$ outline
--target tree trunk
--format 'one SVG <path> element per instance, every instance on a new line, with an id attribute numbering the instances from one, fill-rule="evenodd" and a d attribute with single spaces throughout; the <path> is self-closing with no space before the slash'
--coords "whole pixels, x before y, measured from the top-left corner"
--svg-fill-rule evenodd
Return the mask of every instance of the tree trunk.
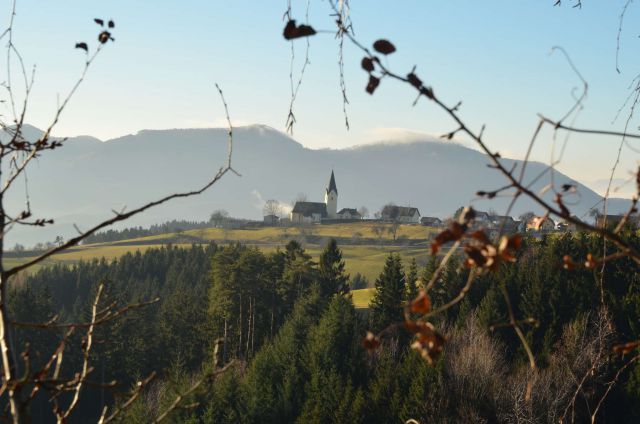
<path id="1" fill-rule="evenodd" d="M 223 364 L 226 363 L 227 359 L 227 337 L 228 333 L 227 332 L 228 328 L 227 323 L 227 319 L 225 316 L 224 325 L 224 332 L 223 351 Z"/>
<path id="2" fill-rule="evenodd" d="M 252 337 L 251 338 L 251 354 L 253 357 L 254 350 L 255 330 L 255 302 L 254 300 L 253 310 L 252 329 L 251 333 Z"/>
<path id="3" fill-rule="evenodd" d="M 250 297 L 249 300 L 248 322 L 247 327 L 247 336 L 246 341 L 245 356 L 248 356 L 249 348 L 250 344 L 251 332 L 252 311 L 252 297 Z"/>
<path id="4" fill-rule="evenodd" d="M 240 294 L 239 297 L 239 329 L 239 341 L 237 350 L 237 354 L 241 356 L 242 351 L 243 331 L 243 321 L 242 294 Z"/>

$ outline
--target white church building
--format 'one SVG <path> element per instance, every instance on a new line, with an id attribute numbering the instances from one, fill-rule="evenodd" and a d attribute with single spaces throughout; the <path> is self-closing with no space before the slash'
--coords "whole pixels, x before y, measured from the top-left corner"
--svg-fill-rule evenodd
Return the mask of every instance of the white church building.
<path id="1" fill-rule="evenodd" d="M 297 224 L 318 223 L 324 220 L 349 219 L 361 219 L 360 214 L 354 209 L 344 209 L 339 212 L 337 210 L 338 193 L 333 170 L 332 170 L 329 182 L 324 194 L 324 203 L 320 202 L 314 202 L 300 201 L 296 202 L 291 212 L 290 217 L 292 223 Z"/>

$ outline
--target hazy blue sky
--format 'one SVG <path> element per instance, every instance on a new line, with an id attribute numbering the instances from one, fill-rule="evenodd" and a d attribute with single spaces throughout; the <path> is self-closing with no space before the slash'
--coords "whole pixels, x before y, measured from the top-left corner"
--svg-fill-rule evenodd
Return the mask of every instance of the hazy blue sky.
<path id="1" fill-rule="evenodd" d="M 290 46 L 281 36 L 286 1 L 246 0 L 221 1 L 19 0 L 15 39 L 28 64 L 37 64 L 36 85 L 28 120 L 36 126 L 45 126 L 54 112 L 57 93 L 64 94 L 79 74 L 84 55 L 72 47 L 77 40 L 94 42 L 98 29 L 91 19 L 97 16 L 116 20 L 115 41 L 99 59 L 56 130 L 57 135 L 89 134 L 105 140 L 144 129 L 221 126 L 224 116 L 213 83 L 222 84 L 235 124 L 261 123 L 283 130 L 288 110 Z M 487 123 L 486 137 L 494 149 L 515 157 L 523 154 L 539 111 L 557 118 L 572 104 L 571 89 L 581 84 L 560 54 L 548 55 L 553 45 L 563 45 L 590 84 L 589 98 L 577 126 L 622 129 L 628 111 L 612 125 L 613 118 L 627 96 L 633 77 L 640 72 L 639 35 L 640 4 L 631 4 L 625 20 L 620 57 L 621 75 L 615 71 L 616 38 L 620 12 L 626 0 L 584 0 L 582 10 L 572 9 L 570 0 L 562 7 L 553 7 L 553 0 L 425 0 L 403 1 L 351 0 L 351 14 L 358 39 L 368 44 L 381 37 L 389 38 L 399 50 L 389 58 L 389 66 L 404 73 L 417 64 L 419 75 L 451 104 L 463 99 L 462 116 L 477 128 Z M 338 83 L 337 44 L 331 33 L 311 37 L 310 63 L 295 108 L 297 120 L 294 137 L 308 148 L 341 148 L 402 135 L 406 131 L 439 135 L 455 127 L 440 111 L 424 101 L 412 109 L 413 91 L 386 80 L 373 97 L 364 92 L 367 76 L 360 68 L 361 54 L 349 45 L 344 51 L 351 131 L 345 131 Z M 616 154 L 618 139 L 573 136 L 561 169 L 585 182 L 607 177 Z M 327 1 L 311 0 L 310 23 L 318 29 L 334 29 Z M 625 148 L 618 178 L 625 178 L 637 164 L 637 155 Z M 547 161 L 550 154 L 550 132 L 545 133 L 534 157 Z M 303 21 L 306 2 L 293 0 L 293 15 Z M 301 66 L 305 41 L 296 41 L 297 69 Z M 637 131 L 638 118 L 630 126 Z"/>

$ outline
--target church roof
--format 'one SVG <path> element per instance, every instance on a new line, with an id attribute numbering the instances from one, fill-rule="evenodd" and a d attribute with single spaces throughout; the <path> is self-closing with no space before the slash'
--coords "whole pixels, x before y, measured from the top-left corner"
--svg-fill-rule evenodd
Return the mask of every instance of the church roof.
<path id="1" fill-rule="evenodd" d="M 338 193 L 333 170 L 332 170 L 329 184 L 326 190 L 327 193 L 329 193 L 333 190 L 336 194 Z"/>
<path id="2" fill-rule="evenodd" d="M 312 216 L 314 214 L 319 214 L 323 217 L 327 217 L 327 211 L 325 203 L 315 202 L 303 202 L 299 201 L 295 203 L 292 213 L 297 213 L 301 214 L 306 217 Z"/>

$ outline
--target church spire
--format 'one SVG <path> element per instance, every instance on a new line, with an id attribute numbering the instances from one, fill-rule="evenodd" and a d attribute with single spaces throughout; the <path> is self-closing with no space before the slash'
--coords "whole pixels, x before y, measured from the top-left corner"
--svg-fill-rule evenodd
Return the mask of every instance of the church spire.
<path id="1" fill-rule="evenodd" d="M 333 191 L 337 194 L 338 193 L 333 170 L 332 170 L 330 179 L 329 184 L 326 190 L 327 193 L 329 193 L 332 191 Z"/>

